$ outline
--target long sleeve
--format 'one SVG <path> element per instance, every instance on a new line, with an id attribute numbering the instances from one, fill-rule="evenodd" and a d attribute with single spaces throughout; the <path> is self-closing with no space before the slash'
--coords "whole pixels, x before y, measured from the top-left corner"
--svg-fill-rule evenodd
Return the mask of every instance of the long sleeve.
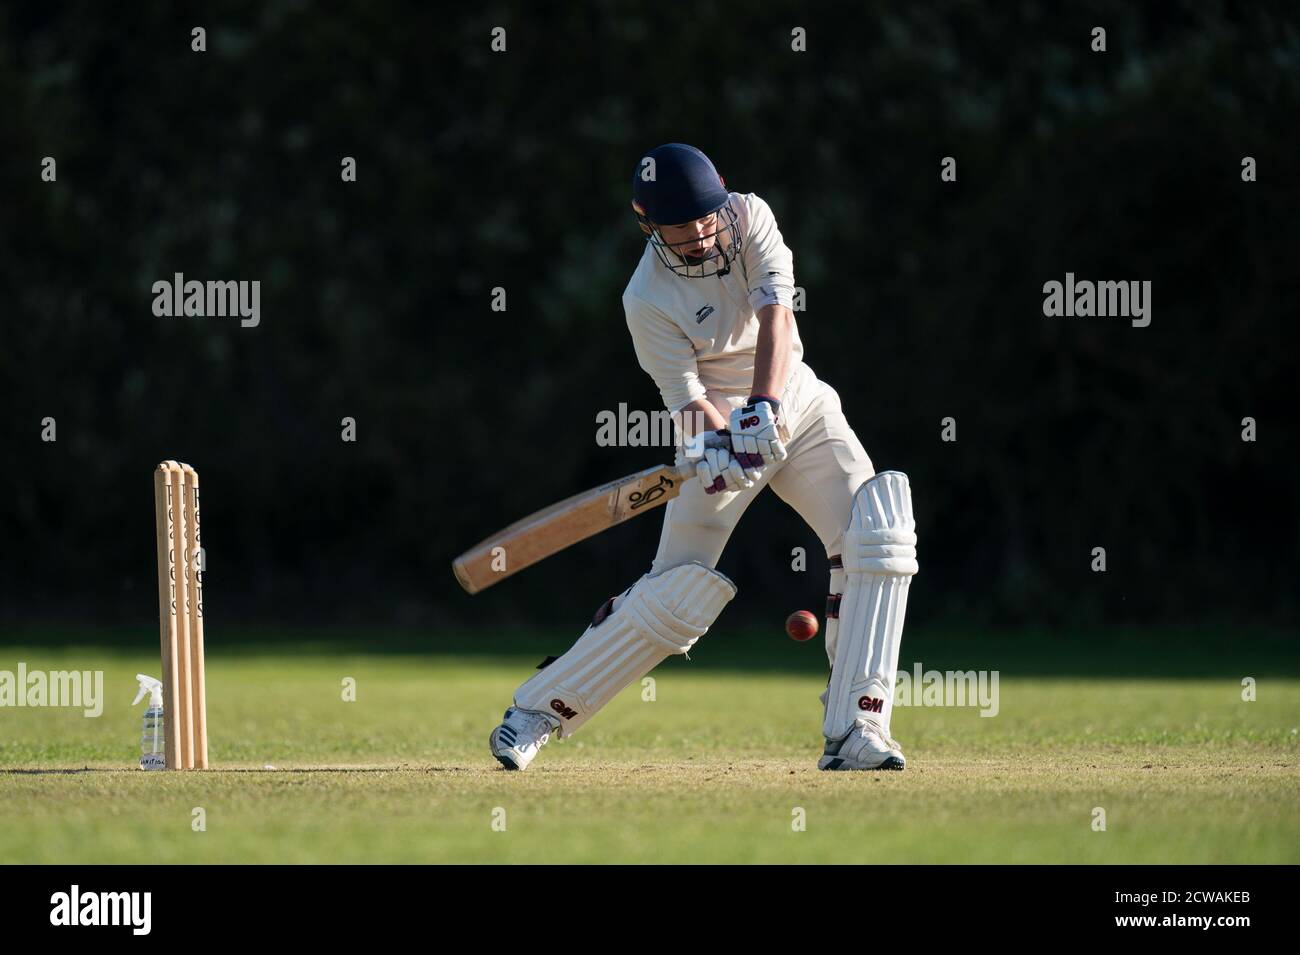
<path id="1" fill-rule="evenodd" d="M 666 409 L 674 413 L 693 400 L 706 396 L 706 390 L 699 378 L 696 355 L 690 340 L 667 315 L 632 294 L 625 294 L 623 298 L 627 324 L 632 336 L 636 355 L 641 368 L 653 379 L 658 387 Z"/>
<path id="2" fill-rule="evenodd" d="M 746 240 L 742 248 L 748 285 L 748 300 L 755 312 L 766 305 L 779 304 L 792 308 L 794 287 L 793 255 L 784 242 L 771 209 L 766 202 L 755 194 L 748 194 L 747 198 L 749 219 Z"/>

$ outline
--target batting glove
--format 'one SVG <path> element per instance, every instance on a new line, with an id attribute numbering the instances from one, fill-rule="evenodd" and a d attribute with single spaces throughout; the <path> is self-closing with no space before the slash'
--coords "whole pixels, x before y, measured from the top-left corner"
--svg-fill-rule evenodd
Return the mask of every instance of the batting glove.
<path id="1" fill-rule="evenodd" d="M 730 413 L 729 430 L 731 434 L 733 455 L 752 481 L 758 480 L 762 467 L 786 460 L 787 452 L 779 425 L 779 401 L 768 396 L 752 396 L 746 404 Z"/>
<path id="2" fill-rule="evenodd" d="M 754 484 L 729 449 L 724 446 L 705 446 L 696 467 L 696 473 L 707 495 L 727 491 L 738 491 L 752 488 Z"/>

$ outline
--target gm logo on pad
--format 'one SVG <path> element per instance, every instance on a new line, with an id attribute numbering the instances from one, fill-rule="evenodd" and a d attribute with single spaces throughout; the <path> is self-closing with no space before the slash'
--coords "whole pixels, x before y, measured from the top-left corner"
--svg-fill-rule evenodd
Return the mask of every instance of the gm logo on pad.
<path id="1" fill-rule="evenodd" d="M 564 701 L 557 698 L 552 700 L 550 705 L 553 710 L 565 718 L 571 719 L 577 716 L 577 712 L 567 705 Z"/>

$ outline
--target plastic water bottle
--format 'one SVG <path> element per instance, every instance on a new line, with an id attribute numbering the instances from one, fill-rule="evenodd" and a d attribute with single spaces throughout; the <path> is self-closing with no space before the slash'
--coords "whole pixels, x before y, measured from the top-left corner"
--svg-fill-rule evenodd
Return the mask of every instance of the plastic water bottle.
<path id="1" fill-rule="evenodd" d="M 155 678 L 142 674 L 137 674 L 137 680 L 141 687 L 132 705 L 138 705 L 147 693 L 150 698 L 149 705 L 143 716 L 140 765 L 143 770 L 166 770 L 165 749 L 165 729 L 162 682 Z"/>

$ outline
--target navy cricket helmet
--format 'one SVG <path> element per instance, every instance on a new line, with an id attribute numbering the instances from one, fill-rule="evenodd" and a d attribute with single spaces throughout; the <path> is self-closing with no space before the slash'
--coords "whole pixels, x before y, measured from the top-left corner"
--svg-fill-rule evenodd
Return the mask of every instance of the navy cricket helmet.
<path id="1" fill-rule="evenodd" d="M 662 263 L 673 272 L 683 277 L 725 276 L 740 251 L 739 226 L 727 187 L 711 161 L 699 150 L 686 144 L 670 143 L 658 147 L 643 156 L 634 171 L 632 204 L 638 224 Z M 674 234 L 671 242 L 666 240 L 662 232 L 664 226 L 688 226 L 696 223 L 700 226 L 690 234 Z"/>

